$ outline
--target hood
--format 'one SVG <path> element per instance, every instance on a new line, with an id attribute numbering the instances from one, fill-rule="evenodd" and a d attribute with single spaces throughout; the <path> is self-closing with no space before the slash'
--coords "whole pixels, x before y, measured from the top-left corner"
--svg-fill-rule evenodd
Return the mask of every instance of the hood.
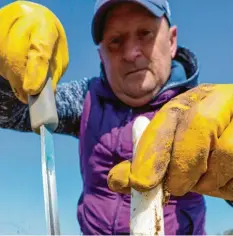
<path id="1" fill-rule="evenodd" d="M 171 74 L 168 80 L 161 89 L 154 99 L 155 99 L 163 93 L 168 90 L 179 88 L 189 89 L 194 87 L 198 85 L 199 68 L 197 59 L 194 53 L 188 49 L 184 47 L 178 47 L 176 55 L 172 62 Z M 98 96 L 106 100 L 114 100 L 120 103 L 121 102 L 116 96 L 113 92 L 105 76 L 104 70 L 101 64 L 101 72 L 100 79 L 97 80 L 100 86 L 96 86 L 96 92 Z"/>
<path id="2" fill-rule="evenodd" d="M 158 95 L 156 96 L 158 96 L 165 91 L 169 89 L 177 88 L 178 87 L 182 87 L 188 89 L 192 88 L 198 85 L 199 81 L 198 82 L 199 70 L 198 63 L 195 54 L 186 48 L 182 47 L 179 47 L 177 51 L 176 55 L 173 61 L 172 62 L 171 74 L 169 79 L 161 89 Z"/>

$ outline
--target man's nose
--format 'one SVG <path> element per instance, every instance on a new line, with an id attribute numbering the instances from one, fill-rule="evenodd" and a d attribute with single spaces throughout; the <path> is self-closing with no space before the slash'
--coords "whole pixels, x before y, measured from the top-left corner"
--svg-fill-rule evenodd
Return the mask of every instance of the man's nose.
<path id="1" fill-rule="evenodd" d="M 139 42 L 138 42 L 134 40 L 131 40 L 126 43 L 125 44 L 123 55 L 123 59 L 128 62 L 134 62 L 138 56 L 139 57 L 142 53 L 141 52 L 141 48 Z"/>

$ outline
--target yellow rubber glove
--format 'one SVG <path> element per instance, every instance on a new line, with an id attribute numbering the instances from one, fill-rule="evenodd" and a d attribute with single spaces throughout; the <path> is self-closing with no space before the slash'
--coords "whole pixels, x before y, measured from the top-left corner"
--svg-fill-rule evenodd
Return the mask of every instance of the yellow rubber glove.
<path id="1" fill-rule="evenodd" d="M 233 84 L 228 84 L 224 85 L 201 85 L 178 96 L 165 105 L 155 116 L 143 134 L 139 142 L 132 164 L 128 161 L 119 164 L 110 171 L 108 178 L 108 186 L 114 191 L 125 193 L 129 193 L 131 187 L 139 191 L 147 191 L 155 187 L 164 180 L 165 189 L 175 196 L 181 196 L 189 192 L 195 192 L 229 200 L 233 200 L 233 123 L 232 119 L 233 115 Z"/>
<path id="2" fill-rule="evenodd" d="M 43 6 L 32 2 L 24 1 L 16 1 L 0 9 L 0 75 L 4 78 L 8 80 L 15 94 L 22 102 L 27 103 L 28 95 L 34 95 L 39 93 L 44 85 L 49 65 L 50 66 L 52 77 L 52 82 L 54 90 L 56 89 L 56 85 L 68 66 L 69 59 L 66 35 L 62 25 L 58 19 L 50 10 Z"/>

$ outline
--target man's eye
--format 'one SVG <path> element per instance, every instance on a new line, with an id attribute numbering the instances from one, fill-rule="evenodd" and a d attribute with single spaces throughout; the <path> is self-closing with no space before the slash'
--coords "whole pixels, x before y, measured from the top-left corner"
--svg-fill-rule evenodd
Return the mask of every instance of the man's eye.
<path id="1" fill-rule="evenodd" d="M 120 42 L 120 38 L 114 38 L 111 40 L 111 44 L 119 44 Z"/>
<path id="2" fill-rule="evenodd" d="M 143 39 L 152 39 L 153 37 L 153 32 L 149 30 L 144 30 L 140 32 L 140 38 Z"/>
<path id="3" fill-rule="evenodd" d="M 119 48 L 121 43 L 121 39 L 118 37 L 114 38 L 112 38 L 109 43 L 109 48 L 111 49 L 115 49 Z"/>

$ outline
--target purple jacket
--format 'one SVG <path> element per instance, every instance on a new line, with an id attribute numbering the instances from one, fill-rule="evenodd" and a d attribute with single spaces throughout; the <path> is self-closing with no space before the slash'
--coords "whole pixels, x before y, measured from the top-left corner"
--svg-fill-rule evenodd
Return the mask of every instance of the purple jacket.
<path id="1" fill-rule="evenodd" d="M 196 67 L 192 74 L 189 67 L 193 66 L 189 60 L 185 61 L 187 72 L 185 72 L 184 67 L 177 61 L 173 61 L 172 73 L 169 81 L 158 96 L 149 104 L 141 108 L 133 109 L 119 101 L 113 93 L 106 80 L 102 78 L 97 78 L 91 81 L 85 100 L 83 113 L 81 121 L 80 138 L 80 149 L 81 167 L 84 184 L 83 189 L 83 193 L 80 199 L 78 209 L 78 219 L 80 223 L 83 234 L 99 234 L 108 235 L 125 234 L 129 233 L 130 201 L 130 195 L 124 195 L 110 191 L 107 185 L 107 176 L 110 169 L 119 162 L 132 158 L 132 152 L 133 148 L 132 139 L 132 126 L 136 117 L 142 114 L 151 119 L 162 106 L 172 98 L 197 84 L 197 77 L 198 71 Z M 172 197 L 168 205 L 164 208 L 166 231 L 167 234 L 204 234 L 204 226 L 205 204 L 202 196 L 194 193 L 189 193 L 182 197 Z M 182 62 L 185 53 L 176 58 Z M 190 73 L 190 77 L 186 78 L 188 73 Z"/>
<path id="2" fill-rule="evenodd" d="M 107 175 L 111 168 L 118 163 L 124 160 L 132 158 L 132 126 L 136 117 L 142 114 L 151 119 L 162 106 L 175 96 L 197 85 L 197 80 L 199 72 L 196 59 L 193 53 L 183 48 L 179 48 L 175 59 L 172 64 L 172 72 L 169 80 L 151 103 L 139 108 L 132 108 L 124 104 L 114 95 L 102 73 L 99 78 L 85 79 L 64 84 L 58 86 L 56 97 L 57 106 L 59 118 L 59 126 L 56 133 L 67 134 L 80 138 L 80 157 L 81 173 L 83 180 L 83 190 L 78 203 L 77 217 L 83 234 L 88 235 L 110 235 L 129 234 L 130 200 L 130 196 L 116 193 L 110 191 L 107 185 Z M 169 204 L 164 208 L 165 226 L 165 230 L 166 234 L 199 234 L 197 235 L 205 234 L 204 226 L 205 218 L 205 204 L 203 196 L 193 193 L 189 193 L 181 197 L 171 197 Z M 8 83 L 1 79 L 0 84 L 0 127 L 23 131 L 31 132 L 30 123 L 30 119 L 28 111 L 28 106 L 21 103 L 17 100 L 12 92 Z"/>

